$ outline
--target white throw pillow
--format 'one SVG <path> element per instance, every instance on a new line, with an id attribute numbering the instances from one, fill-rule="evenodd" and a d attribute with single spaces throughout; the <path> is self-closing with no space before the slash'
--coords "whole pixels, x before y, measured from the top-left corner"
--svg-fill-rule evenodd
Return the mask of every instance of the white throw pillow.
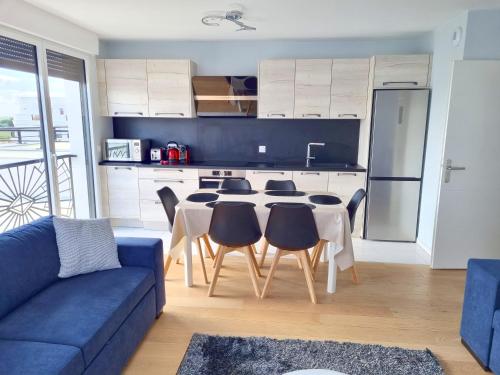
<path id="1" fill-rule="evenodd" d="M 54 217 L 53 220 L 61 266 L 58 277 L 63 278 L 67 278 L 76 275 L 117 268 L 121 267 L 118 257 L 117 247 L 111 224 L 110 219 L 93 219 L 85 220 Z"/>

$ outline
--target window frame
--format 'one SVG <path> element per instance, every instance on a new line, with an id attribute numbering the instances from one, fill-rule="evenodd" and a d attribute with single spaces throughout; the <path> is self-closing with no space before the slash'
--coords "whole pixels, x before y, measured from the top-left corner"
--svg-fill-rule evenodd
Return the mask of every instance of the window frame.
<path id="1" fill-rule="evenodd" d="M 87 170 L 87 177 L 89 212 L 89 217 L 96 217 L 97 213 L 95 181 L 97 181 L 96 175 L 94 145 L 94 127 L 96 114 L 92 103 L 98 98 L 94 98 L 94 91 L 97 96 L 97 90 L 91 90 L 91 87 L 96 87 L 95 56 L 86 53 L 70 47 L 1 25 L 0 26 L 0 34 L 10 38 L 34 45 L 36 49 L 38 90 L 40 101 L 40 107 L 42 143 L 45 161 L 47 165 L 47 175 L 48 191 L 50 198 L 50 212 L 59 216 L 61 212 L 57 176 L 57 162 L 55 148 L 52 113 L 48 80 L 47 55 L 47 50 L 51 50 L 78 58 L 84 61 L 85 79 L 85 84 L 81 91 L 82 112 L 86 113 L 83 121 L 85 141 L 85 162 Z"/>

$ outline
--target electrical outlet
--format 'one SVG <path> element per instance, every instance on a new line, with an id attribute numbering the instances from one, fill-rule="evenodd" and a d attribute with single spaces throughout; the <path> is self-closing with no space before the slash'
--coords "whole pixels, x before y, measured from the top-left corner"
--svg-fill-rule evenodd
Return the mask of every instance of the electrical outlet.
<path id="1" fill-rule="evenodd" d="M 259 149 L 258 147 L 259 153 L 266 153 L 266 146 L 264 145 L 259 145 Z"/>

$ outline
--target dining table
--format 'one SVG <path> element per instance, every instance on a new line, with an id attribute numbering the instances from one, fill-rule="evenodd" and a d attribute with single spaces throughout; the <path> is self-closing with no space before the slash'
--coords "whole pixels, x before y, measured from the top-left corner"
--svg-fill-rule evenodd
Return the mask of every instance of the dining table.
<path id="1" fill-rule="evenodd" d="M 203 201 L 201 202 L 191 201 L 189 197 L 180 201 L 176 207 L 176 213 L 172 229 L 171 244 L 169 254 L 174 262 L 184 254 L 184 273 L 185 285 L 190 288 L 193 284 L 192 267 L 192 242 L 209 231 L 214 202 L 229 201 L 246 202 L 253 203 L 261 231 L 264 233 L 273 203 L 303 203 L 311 206 L 320 239 L 327 241 L 327 254 L 328 268 L 327 293 L 335 293 L 336 289 L 337 267 L 342 271 L 354 266 L 354 258 L 349 216 L 345 204 L 339 200 L 334 204 L 320 204 L 310 202 L 317 195 L 324 195 L 335 196 L 331 193 L 306 191 L 295 193 L 285 193 L 281 195 L 268 191 L 227 191 L 215 189 L 200 189 L 194 194 L 205 193 L 212 193 L 210 202 Z"/>

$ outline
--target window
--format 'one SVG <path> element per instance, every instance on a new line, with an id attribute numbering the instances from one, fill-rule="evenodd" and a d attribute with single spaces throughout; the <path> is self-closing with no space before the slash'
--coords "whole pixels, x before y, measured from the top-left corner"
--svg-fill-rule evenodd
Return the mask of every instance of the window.
<path id="1" fill-rule="evenodd" d="M 34 45 L 0 35 L 0 232 L 13 228 L 51 213 L 71 217 L 90 217 L 95 215 L 90 146 L 90 137 L 85 78 L 85 60 L 45 48 L 41 42 Z M 45 50 L 47 69 L 39 69 L 40 63 L 37 52 L 41 50 Z M 39 82 L 44 71 L 48 72 L 47 80 L 48 84 L 44 92 Z M 42 102 L 48 103 L 46 110 L 50 115 L 43 111 Z"/>

